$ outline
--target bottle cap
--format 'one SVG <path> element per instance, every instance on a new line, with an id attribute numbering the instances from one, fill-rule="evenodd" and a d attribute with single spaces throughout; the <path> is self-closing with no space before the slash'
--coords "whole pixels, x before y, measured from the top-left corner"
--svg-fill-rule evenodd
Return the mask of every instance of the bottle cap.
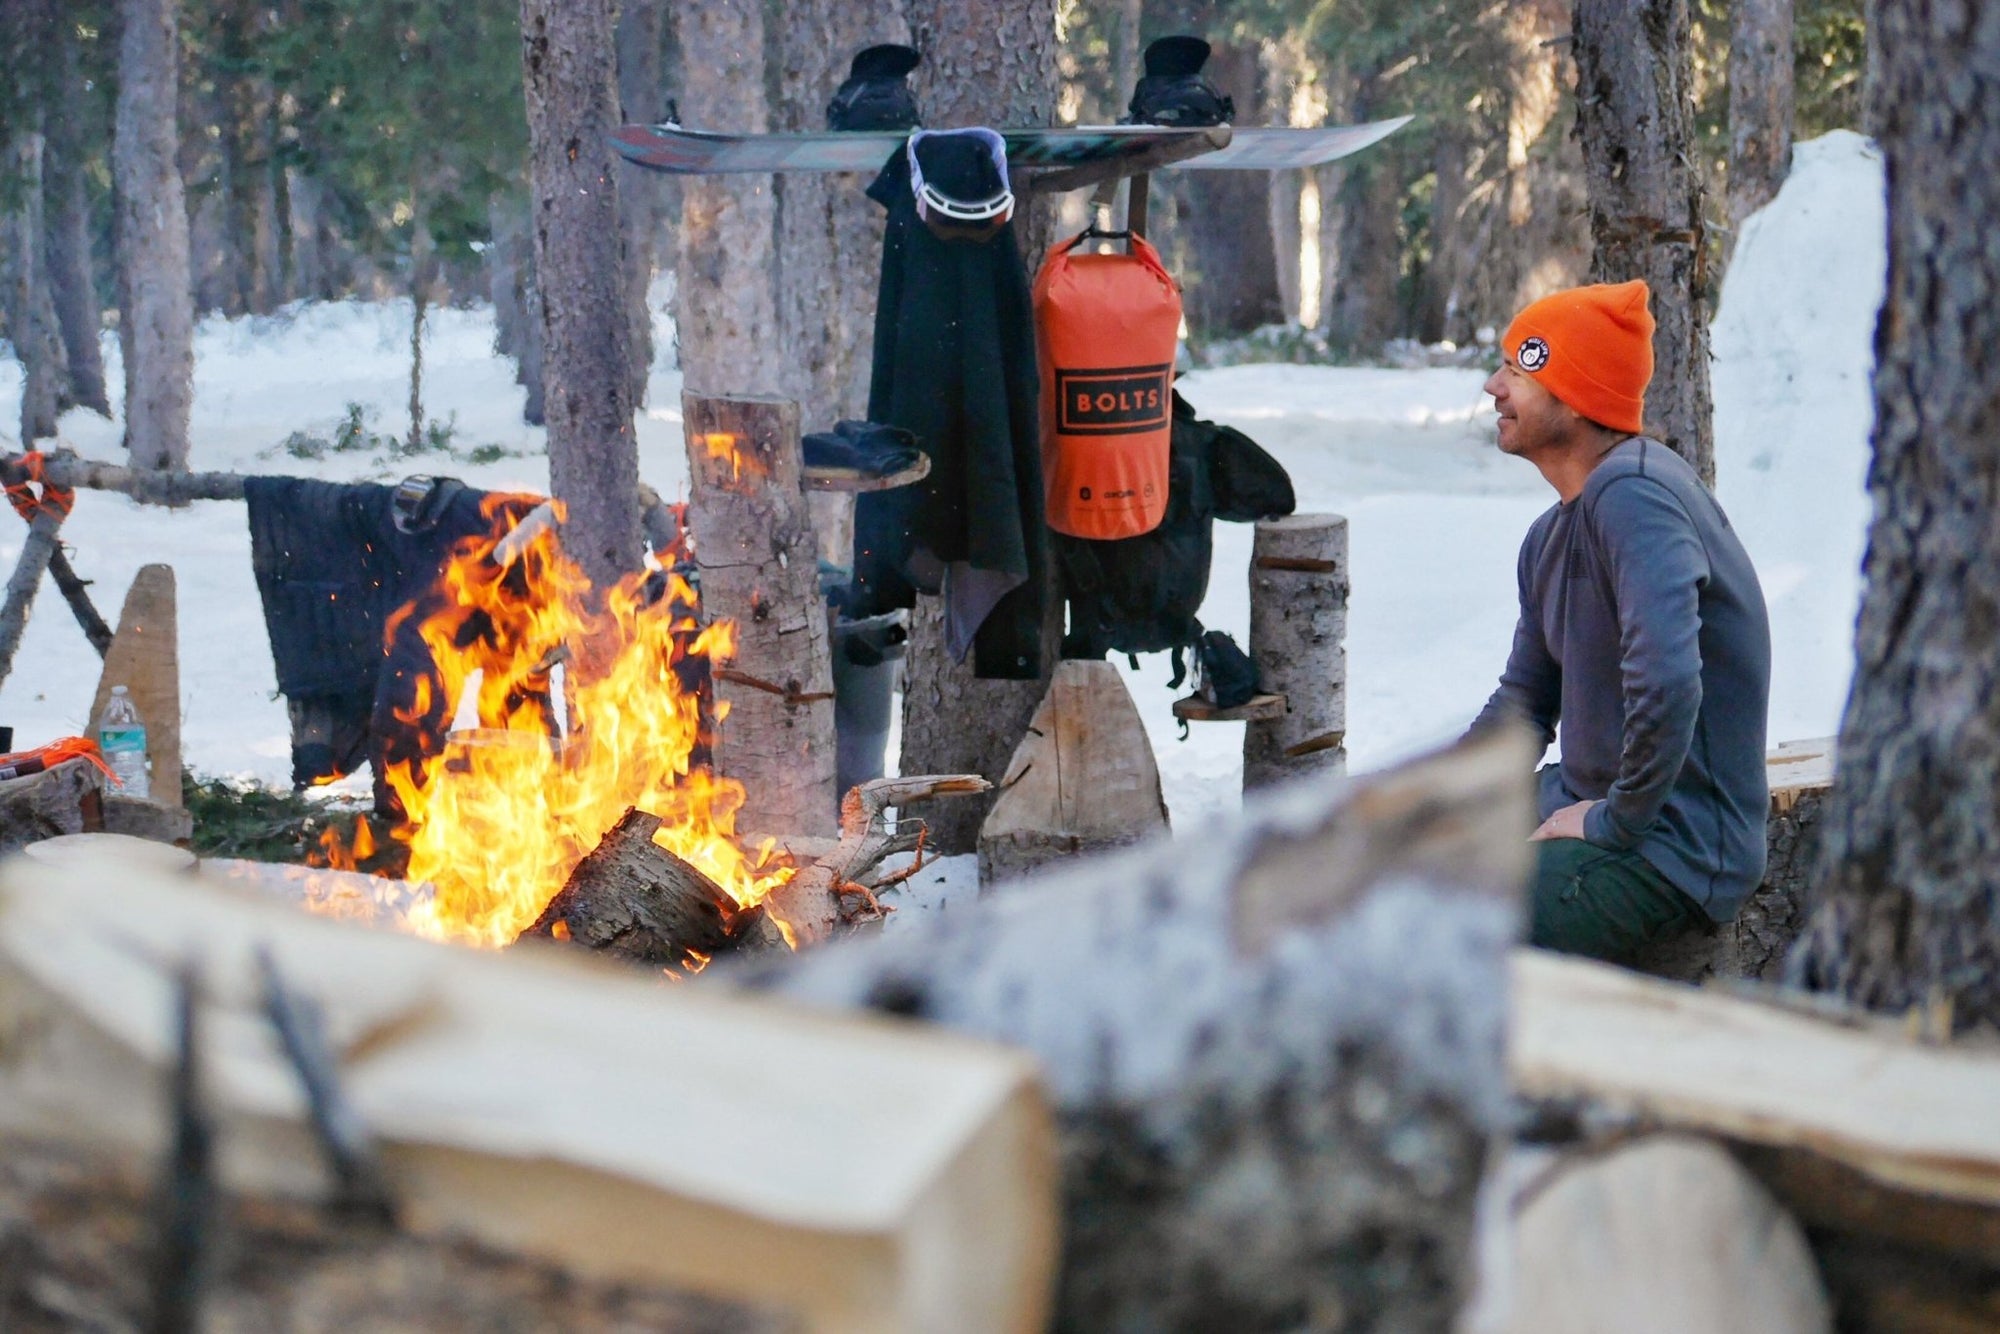
<path id="1" fill-rule="evenodd" d="M 124 685 L 114 685 L 111 692 L 115 696 L 128 694 L 128 688 Z"/>

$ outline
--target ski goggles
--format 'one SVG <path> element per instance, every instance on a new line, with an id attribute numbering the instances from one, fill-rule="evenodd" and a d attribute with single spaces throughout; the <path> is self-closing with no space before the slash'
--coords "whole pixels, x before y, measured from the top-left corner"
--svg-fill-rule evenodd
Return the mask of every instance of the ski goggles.
<path id="1" fill-rule="evenodd" d="M 1010 220 L 1016 200 L 1009 186 L 1005 139 L 991 128 L 976 127 L 948 130 L 920 130 L 910 135 L 906 149 L 919 218 L 935 231 L 945 235 L 988 236 Z M 973 140 L 986 148 L 1000 185 L 997 193 L 985 199 L 972 201 L 953 198 L 925 179 L 918 153 L 919 142 L 950 137 Z"/>

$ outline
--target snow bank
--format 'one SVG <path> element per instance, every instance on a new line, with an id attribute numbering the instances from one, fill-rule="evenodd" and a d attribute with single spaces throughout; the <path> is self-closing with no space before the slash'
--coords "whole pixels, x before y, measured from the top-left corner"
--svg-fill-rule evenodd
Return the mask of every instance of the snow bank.
<path id="1" fill-rule="evenodd" d="M 1852 633 L 1861 590 L 1860 565 L 1870 511 L 1865 489 L 1872 423 L 1873 334 L 1886 280 L 1886 213 L 1882 162 L 1870 140 L 1844 130 L 1796 146 L 1792 170 L 1778 197 L 1748 220 L 1729 269 L 1711 336 L 1718 495 L 1757 565 L 1771 615 L 1774 647 L 1771 735 L 1775 741 L 1835 734 L 1852 670 Z"/>

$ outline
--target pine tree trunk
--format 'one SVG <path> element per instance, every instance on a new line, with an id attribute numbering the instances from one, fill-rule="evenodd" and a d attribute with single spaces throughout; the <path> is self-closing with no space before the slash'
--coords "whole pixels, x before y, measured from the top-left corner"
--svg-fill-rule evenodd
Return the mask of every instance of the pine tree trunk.
<path id="1" fill-rule="evenodd" d="M 1793 118 L 1793 56 L 1794 0 L 1734 0 L 1727 74 L 1729 91 L 1730 150 L 1727 205 L 1732 244 L 1746 218 L 1774 197 L 1788 172 Z"/>
<path id="2" fill-rule="evenodd" d="M 652 324 L 647 296 L 656 267 L 663 187 L 672 177 L 626 164 L 619 167 L 619 214 L 629 268 L 626 295 L 630 332 L 632 403 L 643 406 L 653 354 Z M 663 116 L 665 100 L 663 58 L 664 0 L 622 0 L 614 36 L 617 63 L 620 118 L 625 123 L 657 123 Z"/>
<path id="3" fill-rule="evenodd" d="M 775 367 L 786 354 L 779 344 L 775 304 L 773 175 L 738 175 L 722 177 L 690 177 L 682 186 L 681 258 L 676 296 L 679 358 L 687 391 L 710 396 L 774 395 L 781 388 Z M 767 132 L 765 14 L 758 0 L 718 0 L 704 5 L 677 7 L 678 34 L 684 67 L 682 113 L 706 129 L 750 133 Z"/>
<path id="4" fill-rule="evenodd" d="M 305 299 L 332 299 L 335 294 L 322 219 L 325 186 L 316 178 L 296 168 L 287 168 L 285 196 L 287 210 L 288 260 L 291 295 Z"/>
<path id="5" fill-rule="evenodd" d="M 630 387 L 630 326 L 624 298 L 627 273 L 620 237 L 617 182 L 607 136 L 617 123 L 610 0 L 521 0 L 524 78 L 529 129 L 536 270 L 544 300 L 545 368 L 552 493 L 569 507 L 563 546 L 600 588 L 639 567 L 643 550 L 639 519 L 637 452 Z"/>
<path id="6" fill-rule="evenodd" d="M 110 417 L 101 346 L 102 309 L 93 274 L 89 209 L 83 147 L 75 111 L 67 110 L 49 119 L 44 174 L 48 279 L 67 361 L 70 393 L 76 404 Z M 64 26 L 61 39 L 61 87 L 65 98 L 83 94 L 72 27 Z"/>
<path id="7" fill-rule="evenodd" d="M 1693 130 L 1691 35 L 1688 0 L 1577 0 L 1574 23 L 1579 137 L 1584 147 L 1594 247 L 1590 278 L 1598 282 L 1648 281 L 1655 320 L 1655 374 L 1647 397 L 1646 430 L 1688 461 L 1708 486 L 1714 482 L 1712 406 L 1709 379 L 1709 299 L 1700 151 Z"/>
<path id="8" fill-rule="evenodd" d="M 430 287 L 428 264 L 421 260 L 414 260 L 416 271 L 411 285 L 412 313 L 410 342 L 409 413 L 407 448 L 414 455 L 423 445 L 425 418 L 422 393 L 423 381 L 423 346 Z"/>
<path id="9" fill-rule="evenodd" d="M 1400 186 L 1400 156 L 1391 145 L 1385 145 L 1345 168 L 1339 191 L 1339 238 L 1336 246 L 1337 270 L 1329 294 L 1328 338 L 1337 346 L 1372 354 L 1399 331 L 1397 291 L 1401 253 L 1398 226 Z"/>
<path id="10" fill-rule="evenodd" d="M 1207 172 L 1194 174 L 1186 184 L 1190 203 L 1189 236 L 1195 270 L 1186 280 L 1186 309 L 1189 328 L 1201 340 L 1234 337 L 1285 318 L 1271 227 L 1271 174 L 1264 172 Z M 1266 123 L 1263 73 L 1255 44 L 1217 44 L 1203 73 L 1236 103 L 1236 124 L 1255 125 Z"/>
<path id="11" fill-rule="evenodd" d="M 864 193 L 872 175 L 796 173 L 775 177 L 777 244 L 781 260 L 776 293 L 779 339 L 785 353 L 778 368 L 780 392 L 799 401 L 806 430 L 826 430 L 836 419 L 865 417 L 885 215 Z M 825 107 L 859 49 L 877 42 L 909 40 L 899 15 L 880 16 L 839 0 L 814 0 L 788 6 L 784 30 L 777 36 L 779 67 L 772 128 L 781 132 L 826 130 Z"/>
<path id="12" fill-rule="evenodd" d="M 119 249 L 126 302 L 121 316 L 132 332 L 126 370 L 126 445 L 135 467 L 184 470 L 188 462 L 193 360 L 188 218 L 177 162 L 178 0 L 121 0 L 120 82 L 113 163 L 119 203 Z"/>
<path id="13" fill-rule="evenodd" d="M 251 82 L 253 97 L 253 169 L 245 174 L 246 212 L 250 243 L 248 300 L 250 312 L 261 315 L 273 313 L 285 300 L 285 280 L 282 251 L 281 171 L 277 161 L 277 97 L 268 80 L 258 79 Z"/>
<path id="14" fill-rule="evenodd" d="M 6 215 L 6 247 L 11 263 L 7 278 L 7 310 L 9 333 L 24 376 L 18 426 L 22 449 L 31 448 L 36 440 L 55 436 L 59 414 L 69 405 L 66 361 L 47 280 L 44 195 L 45 138 L 37 130 L 17 131 L 8 154 L 7 173 L 17 185 L 14 206 Z"/>
<path id="15" fill-rule="evenodd" d="M 490 299 L 495 309 L 496 351 L 516 362 L 515 382 L 525 389 L 523 420 L 530 425 L 545 425 L 545 401 L 542 371 L 544 331 L 526 203 L 510 193 L 495 196 L 489 206 L 489 221 L 493 242 L 487 254 Z"/>
<path id="16" fill-rule="evenodd" d="M 1889 276 L 1877 339 L 1874 457 L 1868 481 L 1875 512 L 1865 563 L 1866 587 L 1857 629 L 1857 666 L 1840 736 L 1836 779 L 1822 822 L 1821 899 L 1794 972 L 1812 984 L 1882 1010 L 1935 1002 L 1957 1027 L 2000 1024 L 2000 667 L 1993 650 L 1995 609 L 2000 606 L 2000 535 L 1990 518 L 2000 464 L 1991 444 L 2000 434 L 2000 262 L 1991 224 L 2000 202 L 2000 30 L 1989 11 L 1938 0 L 1882 0 L 1878 6 L 1883 118 L 1880 137 L 1889 185 Z"/>
<path id="17" fill-rule="evenodd" d="M 980 24 L 967 23 L 961 9 L 942 0 L 913 0 L 908 9 L 913 43 L 926 57 L 911 79 L 927 124 L 936 127 L 974 125 L 1045 125 L 1053 123 L 1057 88 L 1055 6 L 1052 0 L 1013 0 L 991 7 Z M 997 785 L 1042 699 L 1060 640 L 1060 600 L 1051 594 L 1044 598 L 1043 671 L 1038 681 L 987 681 L 974 677 L 972 655 L 956 663 L 945 649 L 941 605 L 937 598 L 920 597 L 912 619 L 905 669 L 900 774 L 978 773 Z M 949 855 L 975 852 L 978 833 L 994 798 L 991 794 L 933 804 L 921 812 L 930 823 L 931 845 Z M 1044 196 L 1016 215 L 1015 230 L 1031 273 L 1054 233 L 1053 202 Z"/>

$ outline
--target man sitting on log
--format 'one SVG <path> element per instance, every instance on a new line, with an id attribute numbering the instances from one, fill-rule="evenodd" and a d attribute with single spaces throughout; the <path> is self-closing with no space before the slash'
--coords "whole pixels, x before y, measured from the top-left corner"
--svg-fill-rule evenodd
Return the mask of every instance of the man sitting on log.
<path id="1" fill-rule="evenodd" d="M 1534 464 L 1560 497 L 1529 529 L 1518 559 L 1519 618 L 1505 672 L 1473 729 L 1508 719 L 1524 720 L 1548 745 L 1561 722 L 1561 758 L 1538 772 L 1539 826 L 1530 938 L 1534 945 L 1626 963 L 1646 944 L 1729 921 L 1762 878 L 1766 856 L 1766 713 L 1771 659 L 1766 609 L 1753 566 L 1715 499 L 1686 462 L 1642 430 L 1644 397 L 1653 369 L 1648 288 L 1635 281 L 1559 292 L 1523 309 L 1502 337 L 1503 364 L 1483 386 L 1498 408 L 1498 448 Z"/>

